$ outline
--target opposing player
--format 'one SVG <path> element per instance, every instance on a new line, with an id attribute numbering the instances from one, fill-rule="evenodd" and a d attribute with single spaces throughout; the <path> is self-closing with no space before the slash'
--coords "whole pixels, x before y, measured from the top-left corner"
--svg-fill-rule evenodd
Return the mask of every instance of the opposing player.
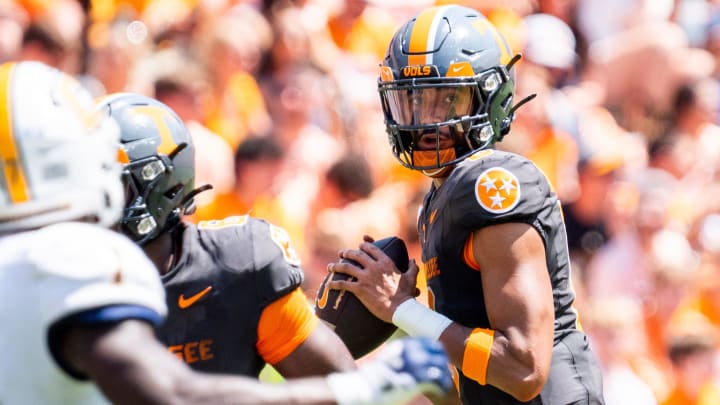
<path id="1" fill-rule="evenodd" d="M 452 384 L 443 348 L 424 340 L 406 340 L 382 353 L 380 358 L 353 372 L 269 385 L 248 378 L 204 374 L 193 371 L 155 340 L 153 326 L 161 322 L 166 311 L 162 285 L 152 264 L 132 241 L 106 228 L 120 218 L 124 200 L 117 157 L 118 132 L 112 121 L 93 115 L 93 102 L 89 94 L 71 77 L 38 62 L 0 64 L 0 241 L 0 346 L 4 348 L 0 369 L 0 402 L 4 405 L 29 404 L 166 403 L 181 404 L 215 403 L 232 404 L 388 404 L 406 400 L 420 392 L 442 394 Z"/>
<path id="2" fill-rule="evenodd" d="M 473 9 L 457 6 L 426 8 L 400 27 L 392 40 L 380 69 L 379 91 L 393 153 L 404 167 L 421 171 L 433 180 L 422 206 L 418 226 L 431 310 L 413 299 L 418 268 L 414 264 L 402 277 L 384 254 L 365 240 L 358 249 L 341 251 L 341 256 L 359 262 L 365 270 L 348 263 L 332 263 L 328 269 L 357 277 L 357 281 L 332 281 L 329 287 L 354 292 L 375 315 L 402 328 L 409 334 L 442 340 L 459 372 L 459 391 L 464 404 L 603 404 L 601 374 L 585 334 L 578 327 L 570 276 L 566 235 L 558 199 L 537 167 L 522 156 L 492 149 L 508 133 L 517 107 L 529 99 L 515 103 L 512 67 L 520 56 L 513 57 L 507 43 L 485 17 Z"/>
<path id="3" fill-rule="evenodd" d="M 355 368 L 354 360 L 339 338 L 314 316 L 300 287 L 303 277 L 300 262 L 285 231 L 263 220 L 244 215 L 194 224 L 182 221 L 183 215 L 191 213 L 194 207 L 193 197 L 204 188 L 194 189 L 194 149 L 188 130 L 180 119 L 169 107 L 149 97 L 130 93 L 120 93 L 101 99 L 98 106 L 119 123 L 121 130 L 121 159 L 124 163 L 123 178 L 127 193 L 127 204 L 121 223 L 121 230 L 141 246 L 159 269 L 166 292 L 169 314 L 158 335 L 170 350 L 192 367 L 199 370 L 257 376 L 266 363 L 272 364 L 284 377 L 311 376 Z"/>

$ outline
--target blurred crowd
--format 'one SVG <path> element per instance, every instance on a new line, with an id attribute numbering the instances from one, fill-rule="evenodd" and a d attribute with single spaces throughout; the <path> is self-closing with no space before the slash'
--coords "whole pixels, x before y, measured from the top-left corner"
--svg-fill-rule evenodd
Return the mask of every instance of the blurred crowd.
<path id="1" fill-rule="evenodd" d="M 496 146 L 531 158 L 546 174 L 561 199 L 567 227 L 580 320 L 602 362 L 607 404 L 720 404 L 720 63 L 720 0 L 461 0 L 452 2 L 478 8 L 499 28 L 515 51 L 524 54 L 516 69 L 516 100 L 536 92 L 537 98 L 520 109 L 510 135 Z M 0 60 L 39 60 L 78 77 L 97 96 L 120 91 L 138 92 L 157 98 L 175 110 L 188 125 L 196 145 L 197 185 L 211 183 L 214 189 L 200 195 L 194 221 L 249 214 L 287 228 L 304 263 L 306 294 L 314 297 L 328 262 L 336 261 L 338 249 L 356 246 L 365 233 L 377 238 L 397 234 L 408 242 L 412 257 L 420 261 L 415 219 L 429 180 L 421 174 L 402 168 L 391 155 L 376 88 L 377 66 L 396 27 L 421 8 L 443 0 L 61 0 L 0 0 Z"/>

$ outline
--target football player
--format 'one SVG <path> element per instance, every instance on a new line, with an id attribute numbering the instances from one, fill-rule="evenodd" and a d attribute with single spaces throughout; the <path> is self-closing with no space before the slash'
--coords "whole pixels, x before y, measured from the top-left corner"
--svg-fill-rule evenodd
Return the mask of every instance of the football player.
<path id="1" fill-rule="evenodd" d="M 311 376 L 355 368 L 354 360 L 340 339 L 314 315 L 302 290 L 303 273 L 300 262 L 285 230 L 261 219 L 243 215 L 193 224 L 182 220 L 184 215 L 191 214 L 194 208 L 193 197 L 206 187 L 194 188 L 194 147 L 188 130 L 173 110 L 157 100 L 135 93 L 118 93 L 98 100 L 98 106 L 117 121 L 121 130 L 121 157 L 127 203 L 121 222 L 121 230 L 140 245 L 158 267 L 167 296 L 168 316 L 159 333 L 159 337 L 175 355 L 197 370 L 257 376 L 267 362 L 285 377 Z"/>
<path id="2" fill-rule="evenodd" d="M 445 354 L 440 346 L 424 340 L 405 340 L 381 353 L 379 358 L 352 372 L 269 385 L 245 377 L 212 375 L 194 372 L 155 339 L 153 326 L 161 322 L 166 312 L 163 288 L 155 268 L 139 247 L 122 235 L 105 228 L 119 220 L 124 200 L 117 155 L 118 129 L 111 120 L 93 114 L 93 99 L 72 77 L 37 62 L 0 64 L 0 324 L 0 346 L 3 352 L 0 364 L 0 403 L 4 405 L 29 404 L 92 404 L 113 402 L 119 404 L 171 403 L 176 404 L 220 403 L 229 404 L 388 404 L 407 400 L 421 391 L 442 395 L 452 384 Z"/>
<path id="3" fill-rule="evenodd" d="M 375 315 L 415 336 L 426 336 L 443 342 L 459 374 L 459 393 L 464 404 L 602 404 L 601 373 L 586 336 L 578 327 L 569 266 L 566 235 L 558 199 L 539 169 L 523 156 L 494 149 L 493 145 L 508 134 L 516 109 L 533 96 L 515 103 L 513 65 L 518 61 L 497 29 L 481 13 L 469 8 L 451 5 L 424 9 L 400 27 L 392 39 L 381 67 L 378 87 L 392 151 L 402 165 L 433 178 L 417 222 L 431 310 L 413 299 L 418 268 L 415 264 L 401 277 L 390 260 L 367 240 L 356 249 L 341 251 L 339 256 L 357 261 L 365 270 L 348 263 L 332 263 L 328 270 L 349 274 L 358 280 L 333 280 L 328 286 L 354 292 Z"/>

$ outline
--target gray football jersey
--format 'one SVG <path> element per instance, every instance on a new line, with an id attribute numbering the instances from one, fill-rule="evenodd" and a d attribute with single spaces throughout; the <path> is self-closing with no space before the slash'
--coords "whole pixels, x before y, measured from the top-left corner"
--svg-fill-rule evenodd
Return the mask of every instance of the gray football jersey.
<path id="1" fill-rule="evenodd" d="M 181 229 L 183 244 L 181 257 L 171 271 L 162 277 L 167 299 L 168 316 L 159 333 L 159 338 L 180 358 L 197 370 L 257 376 L 265 363 L 256 348 L 258 323 L 263 309 L 272 302 L 298 288 L 303 281 L 303 273 L 285 231 L 263 220 L 247 216 L 238 216 L 216 221 L 204 221 L 197 225 L 187 224 Z"/>
<path id="2" fill-rule="evenodd" d="M 576 402 L 581 403 L 603 403 L 599 370 L 589 347 L 586 336 L 576 328 L 577 317 L 573 305 L 575 296 L 572 287 L 566 235 L 559 201 L 542 172 L 530 160 L 518 155 L 498 150 L 483 150 L 465 160 L 454 169 L 440 188 L 432 187 L 425 198 L 418 223 L 430 303 L 436 311 L 467 327 L 491 328 L 486 309 L 480 269 L 472 267 L 465 251 L 465 245 L 472 232 L 487 226 L 511 222 L 524 222 L 536 230 L 544 242 L 546 262 L 553 291 L 554 311 L 554 349 L 550 377 L 542 394 L 530 404 L 569 404 L 581 399 L 598 398 L 598 402 Z M 464 404 L 516 404 L 520 403 L 509 395 L 489 385 L 481 385 L 460 373 L 460 391 Z"/>

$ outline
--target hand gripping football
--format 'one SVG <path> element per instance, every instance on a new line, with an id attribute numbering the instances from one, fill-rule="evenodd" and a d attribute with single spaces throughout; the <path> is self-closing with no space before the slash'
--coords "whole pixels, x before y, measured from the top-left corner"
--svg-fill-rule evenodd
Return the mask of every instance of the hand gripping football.
<path id="1" fill-rule="evenodd" d="M 331 278 L 335 280 L 346 279 L 351 277 L 345 274 L 332 272 L 327 274 L 320 287 L 315 302 L 315 309 L 316 315 L 332 328 L 345 344 L 354 358 L 358 359 L 370 352 L 388 339 L 398 327 L 394 325 L 383 321 L 373 315 L 354 294 L 344 291 L 327 289 L 326 284 Z M 399 271 L 404 272 L 408 269 L 409 261 L 407 248 L 403 240 L 397 237 L 388 237 L 374 242 L 373 243 L 392 259 Z M 356 262 L 346 259 L 341 260 L 352 263 L 360 267 Z"/>

